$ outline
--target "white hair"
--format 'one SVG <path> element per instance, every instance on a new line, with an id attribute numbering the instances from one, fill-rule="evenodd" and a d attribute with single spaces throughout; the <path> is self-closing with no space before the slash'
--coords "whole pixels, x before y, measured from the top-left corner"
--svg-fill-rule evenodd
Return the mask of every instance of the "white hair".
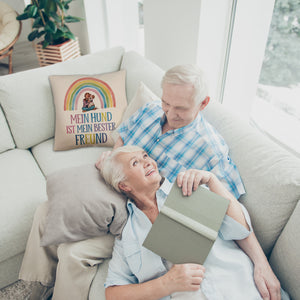
<path id="1" fill-rule="evenodd" d="M 164 84 L 184 85 L 188 84 L 193 85 L 194 89 L 194 93 L 193 97 L 196 104 L 200 104 L 208 95 L 208 85 L 205 76 L 204 72 L 196 65 L 187 64 L 185 65 L 178 65 L 168 70 L 165 74 L 161 83 L 162 89 Z"/>
<path id="2" fill-rule="evenodd" d="M 126 178 L 124 171 L 123 166 L 117 159 L 118 156 L 122 153 L 129 153 L 133 152 L 144 151 L 143 149 L 137 146 L 132 145 L 128 145 L 126 146 L 118 147 L 112 151 L 111 155 L 108 156 L 102 164 L 100 172 L 106 183 L 112 186 L 116 191 L 121 192 L 119 188 L 119 183 L 125 180 Z"/>

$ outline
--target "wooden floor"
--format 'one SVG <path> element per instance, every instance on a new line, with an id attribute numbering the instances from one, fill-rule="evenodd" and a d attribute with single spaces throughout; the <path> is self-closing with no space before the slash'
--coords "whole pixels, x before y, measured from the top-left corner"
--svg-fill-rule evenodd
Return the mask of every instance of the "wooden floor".
<path id="1" fill-rule="evenodd" d="M 39 67 L 38 60 L 34 49 L 32 43 L 31 43 L 27 41 L 22 41 L 24 42 L 18 42 L 15 44 L 12 56 L 13 72 L 14 73 L 30 69 L 37 68 Z M 5 59 L 0 60 L 0 76 L 9 74 L 8 73 L 8 65 L 6 65 L 8 62 L 8 58 L 3 58 Z"/>

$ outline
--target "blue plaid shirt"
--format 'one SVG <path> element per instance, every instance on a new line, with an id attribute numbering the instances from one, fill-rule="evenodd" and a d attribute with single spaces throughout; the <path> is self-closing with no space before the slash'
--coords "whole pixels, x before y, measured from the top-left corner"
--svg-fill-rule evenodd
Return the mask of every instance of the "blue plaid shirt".
<path id="1" fill-rule="evenodd" d="M 193 122 L 186 126 L 162 134 L 162 127 L 166 120 L 166 117 L 161 107 L 161 101 L 152 101 L 141 108 L 127 120 L 119 126 L 118 131 L 125 145 L 132 144 L 139 146 L 145 150 L 157 163 L 161 174 L 171 182 L 174 182 L 179 172 L 190 169 L 199 169 L 213 172 L 223 183 L 232 194 L 238 199 L 245 191 L 239 173 L 234 163 L 229 156 L 229 150 L 227 145 L 221 136 L 204 118 L 200 112 Z"/>

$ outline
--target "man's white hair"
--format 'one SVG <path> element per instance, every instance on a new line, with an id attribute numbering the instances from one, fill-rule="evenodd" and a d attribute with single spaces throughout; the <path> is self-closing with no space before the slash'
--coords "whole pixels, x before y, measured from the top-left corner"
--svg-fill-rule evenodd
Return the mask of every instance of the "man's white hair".
<path id="1" fill-rule="evenodd" d="M 208 95 L 208 86 L 206 78 L 204 72 L 196 65 L 187 64 L 185 65 L 178 65 L 173 67 L 166 72 L 161 83 L 162 89 L 164 84 L 184 85 L 189 84 L 194 86 L 194 93 L 193 97 L 196 104 L 200 104 Z"/>
<path id="2" fill-rule="evenodd" d="M 113 150 L 111 154 L 106 158 L 101 167 L 101 168 L 100 172 L 106 183 L 112 186 L 116 191 L 121 192 L 119 188 L 119 183 L 125 180 L 126 178 L 124 171 L 123 166 L 117 159 L 118 156 L 122 153 L 129 153 L 133 152 L 144 151 L 143 149 L 137 146 L 131 145 L 127 145 L 125 146 L 119 147 Z"/>

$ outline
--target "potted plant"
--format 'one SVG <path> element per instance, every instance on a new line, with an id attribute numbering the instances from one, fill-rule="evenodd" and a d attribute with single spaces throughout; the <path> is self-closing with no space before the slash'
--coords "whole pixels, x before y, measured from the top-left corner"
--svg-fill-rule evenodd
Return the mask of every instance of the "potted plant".
<path id="1" fill-rule="evenodd" d="M 76 57 L 80 55 L 79 44 L 78 40 L 70 30 L 67 24 L 81 21 L 83 19 L 73 16 L 67 15 L 70 3 L 74 0 L 32 0 L 30 4 L 25 7 L 24 12 L 16 18 L 19 20 L 33 19 L 32 24 L 32 31 L 28 36 L 28 41 L 33 41 L 37 39 L 41 41 L 35 45 L 38 58 L 41 66 L 50 64 Z"/>

